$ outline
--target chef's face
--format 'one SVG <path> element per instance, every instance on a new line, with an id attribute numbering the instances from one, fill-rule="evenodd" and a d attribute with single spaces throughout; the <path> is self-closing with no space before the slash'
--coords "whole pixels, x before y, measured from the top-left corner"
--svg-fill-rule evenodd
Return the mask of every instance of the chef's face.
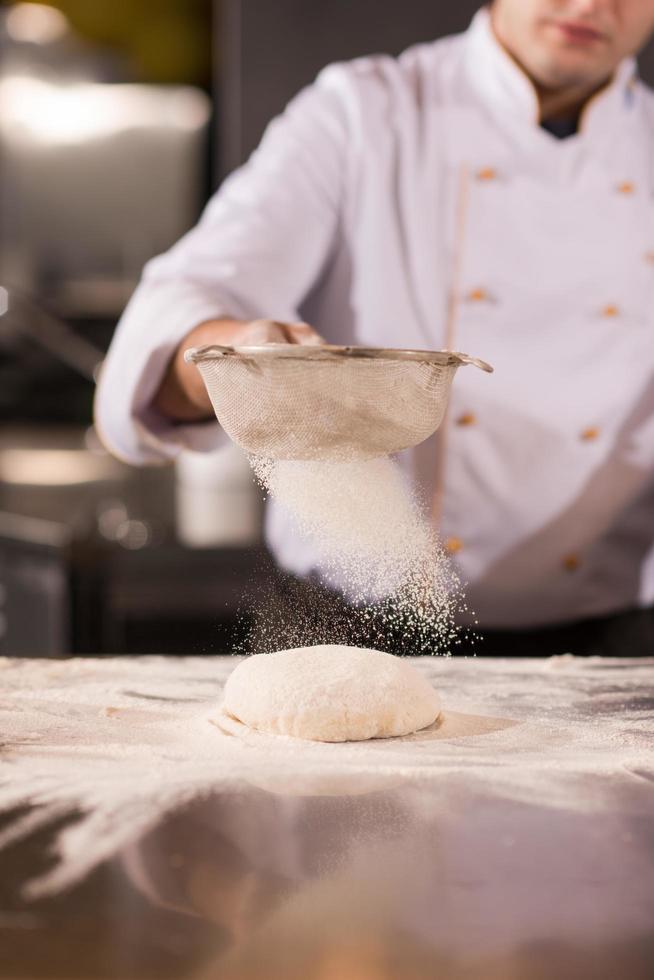
<path id="1" fill-rule="evenodd" d="M 492 8 L 494 27 L 502 43 L 526 70 L 537 84 L 550 89 L 598 84 L 608 78 L 623 57 L 640 49 L 654 29 L 654 0 L 494 0 Z"/>

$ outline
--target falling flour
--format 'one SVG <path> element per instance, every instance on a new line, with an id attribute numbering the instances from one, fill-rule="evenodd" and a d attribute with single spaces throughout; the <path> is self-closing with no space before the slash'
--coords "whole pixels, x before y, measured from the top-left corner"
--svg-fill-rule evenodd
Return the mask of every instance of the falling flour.
<path id="1" fill-rule="evenodd" d="M 320 580 L 347 599 L 352 619 L 362 626 L 376 624 L 375 631 L 401 637 L 400 648 L 391 652 L 447 653 L 456 639 L 455 612 L 464 606 L 460 584 L 429 520 L 424 514 L 399 465 L 390 458 L 341 462 L 274 460 L 252 457 L 250 461 L 260 485 L 288 512 L 300 533 L 311 541 L 317 554 Z M 331 642 L 342 642 L 343 638 L 335 635 Z"/>

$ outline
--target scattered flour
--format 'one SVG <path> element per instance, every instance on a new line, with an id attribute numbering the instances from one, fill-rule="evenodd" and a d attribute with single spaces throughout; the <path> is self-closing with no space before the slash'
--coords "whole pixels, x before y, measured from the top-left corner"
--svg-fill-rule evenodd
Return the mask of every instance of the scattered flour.
<path id="1" fill-rule="evenodd" d="M 301 854 L 313 868 L 328 827 L 342 833 L 334 821 L 333 798 L 367 797 L 372 806 L 392 794 L 400 806 L 402 832 L 411 833 L 412 822 L 428 811 L 441 826 L 471 817 L 469 832 L 456 837 L 464 848 L 476 842 L 479 855 L 488 856 L 489 829 L 512 813 L 529 862 L 534 860 L 534 840 L 523 822 L 530 813 L 540 812 L 536 826 L 549 836 L 552 818 L 565 818 L 567 848 L 576 827 L 583 843 L 592 824 L 592 856 L 582 868 L 604 868 L 607 854 L 616 856 L 618 883 L 624 882 L 624 867 L 647 861 L 651 844 L 642 830 L 650 826 L 654 772 L 654 728 L 651 709 L 654 659 L 595 660 L 575 657 L 560 673 L 542 661 L 424 657 L 410 663 L 440 695 L 446 708 L 436 729 L 403 738 L 332 744 L 276 738 L 250 730 L 227 735 L 210 722 L 236 663 L 232 657 L 122 657 L 62 661 L 0 658 L 0 731 L 0 866 L 5 867 L 3 848 L 47 827 L 53 863 L 37 865 L 43 877 L 29 885 L 29 896 L 52 894 L 81 880 L 87 873 L 157 826 L 169 812 L 184 812 L 191 802 L 207 801 L 207 825 L 228 836 L 248 827 L 263 868 L 270 869 L 271 854 L 291 867 Z M 286 830 L 266 827 L 269 807 L 288 806 Z M 314 848 L 303 844 L 302 831 L 310 824 L 320 836 Z M 304 822 L 294 803 L 311 806 L 312 819 Z M 233 802 L 248 819 L 228 817 Z M 597 838 L 597 826 L 605 819 L 606 841 Z M 352 813 L 370 814 L 364 799 L 359 810 L 353 802 Z M 344 855 L 353 840 L 346 834 L 341 846 Z M 287 848 L 280 845 L 280 831 L 290 838 Z M 570 869 L 564 868 L 561 880 L 569 885 Z M 27 861 L 23 874 L 37 868 Z"/>
<path id="2" fill-rule="evenodd" d="M 429 520 L 425 516 L 397 463 L 389 458 L 347 462 L 278 461 L 251 456 L 250 462 L 261 485 L 292 517 L 301 533 L 311 540 L 320 559 L 319 574 L 325 583 L 342 594 L 354 608 L 353 615 L 361 620 L 383 621 L 391 632 L 400 633 L 416 653 L 447 653 L 456 638 L 454 611 L 464 608 L 461 586 Z"/>

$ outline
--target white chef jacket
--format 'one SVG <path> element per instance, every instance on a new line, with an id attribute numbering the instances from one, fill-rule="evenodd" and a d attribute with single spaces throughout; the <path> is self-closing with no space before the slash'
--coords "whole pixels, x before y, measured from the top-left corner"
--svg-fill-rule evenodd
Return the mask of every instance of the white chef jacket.
<path id="1" fill-rule="evenodd" d="M 584 110 L 578 134 L 560 141 L 539 127 L 537 97 L 530 82 L 495 39 L 487 10 L 480 11 L 465 34 L 414 47 L 397 59 L 379 55 L 329 67 L 270 125 L 260 148 L 211 200 L 199 224 L 166 254 L 151 261 L 118 329 L 102 373 L 96 402 L 98 426 L 107 445 L 126 460 L 144 464 L 174 457 L 183 447 L 212 450 L 226 438 L 217 424 L 172 425 L 150 406 L 170 355 L 184 335 L 201 321 L 221 316 L 309 322 L 331 343 L 462 350 L 492 362 L 495 375 L 462 367 L 454 381 L 448 418 L 437 435 L 402 458 L 423 489 L 482 626 L 515 628 L 570 621 L 654 603 L 654 94 L 635 78 L 635 61 L 623 61 L 610 84 Z M 282 565 L 303 575 L 318 564 L 310 544 L 296 533 L 283 512 L 272 506 L 267 520 L 268 539 Z"/>

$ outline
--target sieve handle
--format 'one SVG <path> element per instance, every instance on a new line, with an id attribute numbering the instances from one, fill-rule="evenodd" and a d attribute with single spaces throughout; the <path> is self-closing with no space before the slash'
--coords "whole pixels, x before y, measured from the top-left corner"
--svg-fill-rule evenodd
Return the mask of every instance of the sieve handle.
<path id="1" fill-rule="evenodd" d="M 458 360 L 463 364 L 468 365 L 472 365 L 487 373 L 494 373 L 494 368 L 486 362 L 478 358 L 472 357 L 468 355 L 459 353 L 457 356 Z"/>

